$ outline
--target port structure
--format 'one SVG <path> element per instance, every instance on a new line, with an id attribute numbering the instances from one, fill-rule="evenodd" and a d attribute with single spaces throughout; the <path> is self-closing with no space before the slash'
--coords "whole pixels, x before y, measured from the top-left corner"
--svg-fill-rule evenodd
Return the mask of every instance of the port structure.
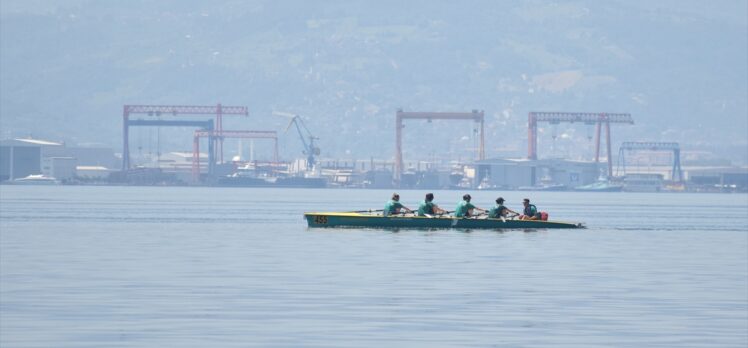
<path id="1" fill-rule="evenodd" d="M 223 130 L 222 119 L 224 115 L 239 116 L 248 116 L 248 108 L 244 106 L 224 106 L 220 104 L 213 106 L 164 105 L 123 105 L 123 132 L 122 171 L 130 170 L 129 133 L 129 127 L 134 126 L 195 126 L 207 131 L 218 131 L 217 135 L 210 138 L 210 143 L 209 147 L 215 147 L 215 151 L 211 151 L 211 153 L 217 153 L 219 157 L 219 161 L 223 163 L 223 137 L 221 133 Z M 131 115 L 146 115 L 150 117 L 173 116 L 195 116 L 214 115 L 216 120 L 200 121 L 174 120 L 145 120 L 141 119 L 133 120 L 129 119 Z M 210 158 L 211 163 L 215 162 L 215 158 Z"/>
<path id="2" fill-rule="evenodd" d="M 216 130 L 195 130 L 193 138 L 192 175 L 193 182 L 196 183 L 200 180 L 200 164 L 199 160 L 200 146 L 200 138 L 214 139 L 219 137 L 224 138 L 264 139 L 272 139 L 274 142 L 274 150 L 273 159 L 274 163 L 278 163 L 278 137 L 276 131 L 235 130 L 225 130 L 220 132 Z M 208 172 L 211 176 L 214 171 L 214 161 L 210 160 L 216 156 L 211 152 L 215 150 L 211 141 L 209 141 L 208 160 Z"/>
<path id="3" fill-rule="evenodd" d="M 668 151 L 673 153 L 672 176 L 672 182 L 683 182 L 683 175 L 680 160 L 680 148 L 679 143 L 675 142 L 624 142 L 619 148 L 617 171 L 619 173 L 626 174 L 625 156 L 625 151 Z"/>
<path id="4" fill-rule="evenodd" d="M 213 131 L 214 127 L 214 122 L 212 119 L 197 121 L 199 120 L 146 120 L 139 119 L 135 120 L 130 120 L 126 121 L 126 127 L 141 126 L 160 126 L 187 127 L 196 127 L 205 131 Z M 129 151 L 127 141 L 125 140 L 123 155 L 123 171 L 130 169 Z M 209 144 L 209 161 L 214 163 L 214 144 L 211 140 Z M 126 134 L 130 131 L 126 129 L 125 134 Z"/>
<path id="5" fill-rule="evenodd" d="M 485 159 L 484 142 L 484 111 L 472 110 L 472 112 L 405 112 L 398 108 L 396 115 L 396 151 L 394 181 L 396 187 L 400 187 L 401 178 L 403 171 L 402 136 L 402 130 L 404 127 L 403 121 L 407 119 L 419 119 L 431 121 L 432 120 L 452 120 L 473 121 L 480 124 L 480 141 L 477 159 L 481 160 Z"/>
<path id="6" fill-rule="evenodd" d="M 319 147 L 315 145 L 315 140 L 319 140 L 319 137 L 313 136 L 311 132 L 299 115 L 285 112 L 273 111 L 274 115 L 287 117 L 291 119 L 286 129 L 286 133 L 290 128 L 294 124 L 304 148 L 303 154 L 307 155 L 307 170 L 313 170 L 316 163 L 315 156 L 319 156 L 321 152 Z M 301 131 L 303 127 L 304 132 Z"/>
<path id="7" fill-rule="evenodd" d="M 612 177 L 611 146 L 611 139 L 610 124 L 634 124 L 632 116 L 627 113 L 592 113 L 570 112 L 530 112 L 528 115 L 528 159 L 537 160 L 537 126 L 539 122 L 547 122 L 553 125 L 561 123 L 583 123 L 587 125 L 596 125 L 595 150 L 595 162 L 599 163 L 600 154 L 601 132 L 601 127 L 605 124 L 606 134 L 608 177 Z"/>

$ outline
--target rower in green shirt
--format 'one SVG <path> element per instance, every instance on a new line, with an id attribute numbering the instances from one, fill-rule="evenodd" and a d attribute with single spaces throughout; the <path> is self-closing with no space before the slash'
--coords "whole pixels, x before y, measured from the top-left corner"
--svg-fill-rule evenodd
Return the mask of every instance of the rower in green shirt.
<path id="1" fill-rule="evenodd" d="M 425 200 L 420 203 L 417 215 L 419 216 L 423 216 L 437 214 L 443 214 L 447 212 L 439 207 L 433 202 L 434 197 L 433 193 L 429 193 L 425 195 Z"/>
<path id="2" fill-rule="evenodd" d="M 500 197 L 496 199 L 496 205 L 489 210 L 488 218 L 494 218 L 498 219 L 499 218 L 508 216 L 509 213 L 512 213 L 516 215 L 520 215 L 518 213 L 510 209 L 503 205 L 504 199 Z"/>
<path id="3" fill-rule="evenodd" d="M 463 196 L 463 201 L 458 204 L 455 210 L 455 217 L 468 217 L 473 216 L 473 210 L 477 210 L 483 212 L 487 210 L 477 207 L 470 203 L 471 197 L 468 193 Z"/>
<path id="4" fill-rule="evenodd" d="M 399 194 L 394 193 L 391 200 L 386 203 L 383 212 L 383 216 L 387 216 L 395 214 L 399 214 L 402 208 L 408 212 L 412 212 L 412 210 L 406 207 L 399 202 Z"/>

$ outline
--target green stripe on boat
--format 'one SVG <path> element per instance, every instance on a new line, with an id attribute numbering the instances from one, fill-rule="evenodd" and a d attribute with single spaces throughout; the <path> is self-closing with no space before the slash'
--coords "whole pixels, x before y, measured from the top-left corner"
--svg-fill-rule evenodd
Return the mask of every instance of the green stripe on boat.
<path id="1" fill-rule="evenodd" d="M 395 228 L 457 228 L 480 229 L 536 229 L 559 228 L 584 228 L 583 223 L 553 221 L 496 219 L 480 218 L 458 218 L 450 216 L 421 217 L 417 216 L 382 216 L 369 213 L 347 212 L 310 212 L 304 214 L 309 227 L 343 227 L 347 226 L 354 227 Z"/>

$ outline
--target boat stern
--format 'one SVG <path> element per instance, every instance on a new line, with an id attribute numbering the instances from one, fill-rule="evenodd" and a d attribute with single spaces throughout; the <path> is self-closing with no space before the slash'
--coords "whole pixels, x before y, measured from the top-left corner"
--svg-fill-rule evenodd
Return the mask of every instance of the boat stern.
<path id="1" fill-rule="evenodd" d="M 309 227 L 324 227 L 329 226 L 330 219 L 328 215 L 323 213 L 316 213 L 312 212 L 310 213 L 304 213 L 304 217 L 306 220 Z"/>

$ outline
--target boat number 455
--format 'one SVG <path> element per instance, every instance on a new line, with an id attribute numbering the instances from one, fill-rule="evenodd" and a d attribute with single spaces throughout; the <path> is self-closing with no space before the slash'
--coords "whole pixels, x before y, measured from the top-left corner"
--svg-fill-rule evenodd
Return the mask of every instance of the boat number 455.
<path id="1" fill-rule="evenodd" d="M 327 216 L 324 216 L 318 215 L 314 217 L 314 222 L 317 224 L 327 224 L 328 222 Z"/>

